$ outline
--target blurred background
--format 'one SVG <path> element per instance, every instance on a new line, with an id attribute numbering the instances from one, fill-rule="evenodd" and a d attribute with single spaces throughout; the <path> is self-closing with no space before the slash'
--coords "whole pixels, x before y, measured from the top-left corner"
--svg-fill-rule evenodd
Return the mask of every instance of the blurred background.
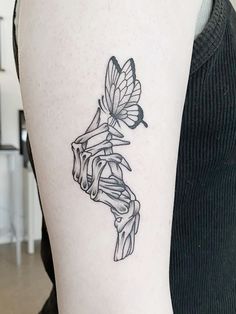
<path id="1" fill-rule="evenodd" d="M 25 144 L 26 136 L 26 130 L 19 85 L 16 73 L 12 45 L 12 17 L 14 8 L 15 0 L 0 0 L 0 314 L 29 314 L 38 313 L 49 295 L 51 286 L 48 278 L 45 272 L 40 258 L 41 216 L 36 186 L 32 170 L 28 162 Z"/>
<path id="2" fill-rule="evenodd" d="M 15 0 L 0 0 L 0 313 L 5 314 L 29 314 L 38 313 L 50 292 L 51 285 L 45 272 L 40 258 L 41 216 L 36 186 L 32 171 L 28 161 L 25 144 L 27 134 L 25 124 L 19 86 L 15 69 L 12 45 L 12 17 Z M 232 0 L 233 5 L 236 7 L 236 0 Z"/>

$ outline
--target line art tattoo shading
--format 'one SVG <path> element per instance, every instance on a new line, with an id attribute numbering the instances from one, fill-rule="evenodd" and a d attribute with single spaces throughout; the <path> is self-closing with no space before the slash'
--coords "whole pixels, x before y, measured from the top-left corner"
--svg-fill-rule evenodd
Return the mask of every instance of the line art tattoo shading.
<path id="1" fill-rule="evenodd" d="M 74 158 L 73 165 L 73 179 L 80 185 L 81 189 L 88 193 L 93 201 L 101 202 L 109 206 L 115 220 L 114 223 L 117 233 L 117 238 L 114 255 L 114 261 L 122 260 L 133 253 L 135 244 L 135 235 L 138 231 L 140 218 L 140 203 L 137 199 L 135 194 L 124 181 L 123 176 L 123 167 L 131 172 L 131 167 L 124 157 L 113 149 L 122 145 L 130 145 L 129 141 L 123 139 L 124 137 L 120 130 L 125 126 L 134 129 L 141 123 L 146 127 L 148 127 L 147 123 L 143 120 L 144 115 L 143 111 L 139 104 L 141 93 L 141 83 L 136 79 L 135 66 L 133 59 L 128 59 L 122 68 L 114 56 L 110 58 L 107 66 L 105 80 L 105 90 L 104 95 L 98 101 L 98 107 L 95 115 L 85 133 L 75 139 L 75 141 L 71 144 Z"/>

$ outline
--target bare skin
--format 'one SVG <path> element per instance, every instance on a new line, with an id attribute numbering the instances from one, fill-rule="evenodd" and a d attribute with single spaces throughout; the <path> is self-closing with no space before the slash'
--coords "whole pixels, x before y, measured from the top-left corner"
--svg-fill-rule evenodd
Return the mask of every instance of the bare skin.
<path id="1" fill-rule="evenodd" d="M 19 31 L 19 51 L 21 87 L 26 118 L 34 157 L 42 202 L 51 241 L 56 274 L 58 298 L 60 314 L 141 314 L 172 313 L 169 285 L 169 261 L 171 228 L 178 147 L 182 113 L 186 90 L 197 18 L 201 4 L 200 0 L 189 1 L 151 0 L 147 3 L 141 0 L 105 0 L 50 0 L 21 0 Z M 112 256 L 117 235 L 114 229 L 112 216 L 107 207 L 101 202 L 94 202 L 72 178 L 73 157 L 70 144 L 80 135 L 84 135 L 97 108 L 97 100 L 104 91 L 104 77 L 108 60 L 114 54 L 122 64 L 131 57 L 135 60 L 137 74 L 142 84 L 142 95 L 139 102 L 144 110 L 148 128 L 141 125 L 134 130 L 124 127 L 124 138 L 132 143 L 121 148 L 121 153 L 132 166 L 133 171 L 125 175 L 127 183 L 136 194 L 141 205 L 141 219 L 134 252 L 122 261 L 114 262 Z"/>

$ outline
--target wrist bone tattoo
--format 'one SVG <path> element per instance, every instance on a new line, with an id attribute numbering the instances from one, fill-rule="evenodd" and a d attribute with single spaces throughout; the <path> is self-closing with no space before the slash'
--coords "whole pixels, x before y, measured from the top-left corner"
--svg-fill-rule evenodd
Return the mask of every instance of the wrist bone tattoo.
<path id="1" fill-rule="evenodd" d="M 106 72 L 105 81 L 105 93 L 98 101 L 98 107 L 95 116 L 86 131 L 71 144 L 74 158 L 72 175 L 73 173 L 73 178 L 90 197 L 94 202 L 101 202 L 109 206 L 115 220 L 114 223 L 117 233 L 117 238 L 114 255 L 114 261 L 122 260 L 133 253 L 135 242 L 135 235 L 138 231 L 140 218 L 140 203 L 137 199 L 135 194 L 124 181 L 123 176 L 123 167 L 131 171 L 130 165 L 122 155 L 112 150 L 122 145 L 128 145 L 131 143 L 123 139 L 123 135 L 120 130 L 125 126 L 131 129 L 135 129 L 141 122 L 145 127 L 149 127 L 143 119 L 143 111 L 139 104 L 141 93 L 141 83 L 136 79 L 135 66 L 133 59 L 128 59 L 122 68 L 114 56 L 109 60 Z M 104 123 L 101 122 L 103 114 Z"/>

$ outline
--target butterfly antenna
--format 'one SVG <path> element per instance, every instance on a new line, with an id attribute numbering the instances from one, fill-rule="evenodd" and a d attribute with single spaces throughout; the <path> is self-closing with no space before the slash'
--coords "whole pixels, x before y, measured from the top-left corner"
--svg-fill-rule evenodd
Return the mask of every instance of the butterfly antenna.
<path id="1" fill-rule="evenodd" d="M 101 108 L 104 113 L 105 113 L 103 106 L 100 99 L 98 99 L 98 103 L 100 108 Z"/>
<path id="2" fill-rule="evenodd" d="M 147 129 L 148 125 L 143 119 L 141 122 Z"/>

